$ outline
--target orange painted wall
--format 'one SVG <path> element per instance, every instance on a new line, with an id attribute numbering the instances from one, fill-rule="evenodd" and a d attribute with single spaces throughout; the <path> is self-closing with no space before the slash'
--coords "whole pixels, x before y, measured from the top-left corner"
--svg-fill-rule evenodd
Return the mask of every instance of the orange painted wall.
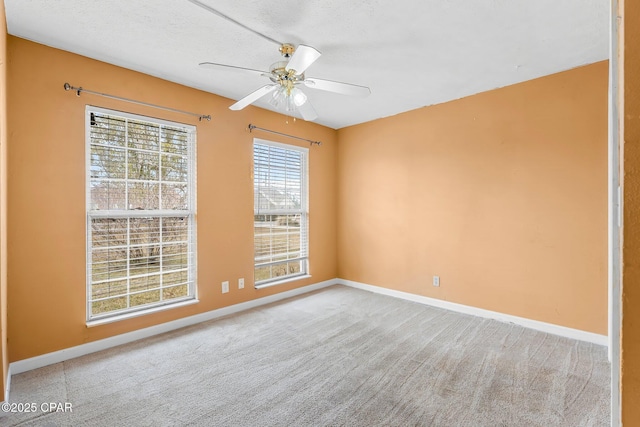
<path id="1" fill-rule="evenodd" d="M 342 278 L 601 334 L 607 335 L 607 119 L 608 65 L 606 61 L 554 75 L 339 130 L 338 168 L 339 172 L 338 241 L 339 274 Z M 440 275 L 440 288 L 431 285 L 433 275 Z"/>
<path id="2" fill-rule="evenodd" d="M 4 393 L 6 388 L 8 368 L 7 337 L 7 178 L 7 107 L 6 103 L 7 79 L 7 32 L 4 2 L 0 2 L 0 403 L 5 399 Z"/>
<path id="3" fill-rule="evenodd" d="M 337 131 L 302 121 L 286 124 L 284 116 L 252 107 L 237 113 L 226 109 L 232 101 L 207 93 L 9 36 L 9 158 L 9 304 L 8 311 L 9 361 L 16 361 L 335 277 L 339 277 L 589 331 L 606 335 L 607 317 L 606 234 L 607 66 L 604 62 L 462 99 Z M 198 125 L 198 262 L 199 304 L 93 328 L 85 328 L 85 293 L 84 106 L 94 105 Z M 313 278 L 275 288 L 236 290 L 234 285 L 239 277 L 252 278 L 252 223 L 251 138 L 245 129 L 248 122 L 324 142 L 310 151 L 311 269 Z M 79 98 L 61 88 L 64 82 L 108 93 L 187 110 L 213 114 L 213 121 L 201 123 L 189 117 L 84 94 Z M 220 294 L 220 281 L 231 280 L 231 293 Z M 441 288 L 429 285 L 434 274 L 441 275 Z"/>
<path id="4" fill-rule="evenodd" d="M 337 149 L 335 130 L 297 120 L 286 125 L 284 116 L 252 107 L 234 113 L 226 108 L 234 101 L 10 36 L 8 42 L 10 87 L 8 92 L 9 156 L 8 214 L 10 219 L 8 268 L 9 298 L 8 316 L 9 360 L 16 361 L 122 333 L 336 277 Z M 93 105 L 197 125 L 197 176 L 198 284 L 199 304 L 91 328 L 85 327 L 85 104 Z M 247 133 L 246 128 L 249 123 L 321 141 L 324 145 L 310 149 L 310 260 L 311 278 L 257 291 L 253 287 L 253 217 L 252 140 L 254 136 L 296 144 L 295 140 L 278 138 L 267 134 Z M 79 97 L 62 89 L 65 82 L 97 91 L 189 111 L 213 114 L 213 121 L 201 123 L 190 117 L 85 94 Z M 231 281 L 231 293 L 221 294 L 220 287 L 223 280 Z M 241 276 L 247 279 L 245 290 L 237 290 L 237 281 Z"/>
<path id="5" fill-rule="evenodd" d="M 622 60 L 620 65 L 623 75 L 619 87 L 621 91 L 619 112 L 622 124 L 621 133 L 623 175 L 622 179 L 623 197 L 622 265 L 622 321 L 621 344 L 622 348 L 621 381 L 621 390 L 622 420 L 624 426 L 640 426 L 640 338 L 640 75 L 640 2 L 626 0 L 619 3 L 623 29 L 620 33 L 619 53 Z"/>

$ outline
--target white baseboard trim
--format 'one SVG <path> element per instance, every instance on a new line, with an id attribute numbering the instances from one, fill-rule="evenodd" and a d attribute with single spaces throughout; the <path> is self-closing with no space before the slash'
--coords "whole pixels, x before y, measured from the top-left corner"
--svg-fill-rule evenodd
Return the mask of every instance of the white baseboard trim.
<path id="1" fill-rule="evenodd" d="M 11 378 L 12 372 L 11 365 L 9 365 L 7 371 L 7 376 L 5 390 L 4 396 L 4 400 L 0 401 L 0 405 L 4 404 L 5 403 L 9 403 L 9 396 L 10 390 Z"/>
<path id="2" fill-rule="evenodd" d="M 14 362 L 10 364 L 9 369 L 12 374 L 17 374 L 103 350 L 149 337 L 225 316 L 303 294 L 340 283 L 337 278 L 325 281 L 272 295 L 202 313 L 119 335 L 61 350 Z M 8 392 L 4 399 L 8 401 Z M 7 388 L 11 377 L 9 374 Z"/>
<path id="3" fill-rule="evenodd" d="M 355 288 L 398 298 L 453 311 L 515 324 L 531 329 L 582 341 L 604 346 L 608 346 L 608 338 L 607 336 L 561 326 L 544 322 L 506 314 L 446 301 L 423 296 L 362 283 L 343 279 L 339 279 L 338 283 Z"/>
<path id="4" fill-rule="evenodd" d="M 10 384 L 12 375 L 21 373 L 103 350 L 160 334 L 261 306 L 335 285 L 340 284 L 359 289 L 471 315 L 512 323 L 532 329 L 578 340 L 605 346 L 609 343 L 607 336 L 492 311 L 385 288 L 343 279 L 332 279 L 325 281 L 222 308 L 111 337 L 27 359 L 14 362 L 9 365 L 5 395 L 5 402 L 9 401 Z"/>

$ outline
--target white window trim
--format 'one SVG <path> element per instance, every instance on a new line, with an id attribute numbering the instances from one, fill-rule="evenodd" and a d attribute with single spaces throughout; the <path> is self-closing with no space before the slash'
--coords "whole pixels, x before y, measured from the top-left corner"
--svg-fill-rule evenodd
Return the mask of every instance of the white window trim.
<path id="1" fill-rule="evenodd" d="M 86 292 L 85 296 L 86 310 L 86 325 L 90 327 L 118 321 L 192 304 L 198 302 L 197 287 L 197 232 L 196 215 L 197 209 L 196 184 L 197 172 L 196 167 L 197 163 L 196 156 L 197 128 L 192 125 L 98 107 L 86 104 L 85 111 L 85 211 L 86 218 L 85 225 L 86 248 L 85 252 L 86 278 Z M 189 275 L 188 295 L 184 297 L 141 306 L 111 312 L 103 314 L 93 315 L 91 306 L 92 282 L 90 262 L 91 258 L 91 218 L 114 217 L 129 218 L 150 216 L 148 211 L 110 211 L 90 212 L 91 196 L 91 181 L 90 177 L 91 163 L 91 134 L 90 115 L 94 112 L 128 119 L 148 122 L 162 126 L 182 127 L 188 130 L 190 138 L 188 158 L 189 163 L 188 167 L 189 173 L 188 185 L 190 210 L 154 210 L 153 216 L 185 216 L 186 211 L 191 218 L 191 249 L 188 269 Z"/>
<path id="2" fill-rule="evenodd" d="M 255 289 L 262 289 L 284 284 L 305 279 L 313 277 L 307 272 L 306 274 L 302 274 L 289 276 L 283 276 L 283 279 L 273 279 L 273 281 L 265 281 L 255 285 L 254 286 Z"/>
<path id="3" fill-rule="evenodd" d="M 310 277 L 309 252 L 310 245 L 309 241 L 309 149 L 307 148 L 258 138 L 254 138 L 252 146 L 252 159 L 255 148 L 255 144 L 259 144 L 271 146 L 293 151 L 297 151 L 303 153 L 303 166 L 302 181 L 301 208 L 299 212 L 304 220 L 305 232 L 306 256 L 299 258 L 303 263 L 304 268 L 299 273 L 290 275 L 276 277 L 255 282 L 255 270 L 256 266 L 255 257 L 255 242 L 254 245 L 254 288 L 258 289 L 265 288 L 290 282 L 295 280 L 299 280 Z M 270 215 L 287 214 L 296 213 L 289 210 L 271 210 L 265 213 L 260 212 L 260 215 Z M 254 200 L 254 219 L 256 214 Z M 255 174 L 255 159 L 253 163 L 254 172 Z M 297 261 L 298 259 L 291 259 L 290 261 Z M 251 184 L 255 187 L 255 181 Z"/>

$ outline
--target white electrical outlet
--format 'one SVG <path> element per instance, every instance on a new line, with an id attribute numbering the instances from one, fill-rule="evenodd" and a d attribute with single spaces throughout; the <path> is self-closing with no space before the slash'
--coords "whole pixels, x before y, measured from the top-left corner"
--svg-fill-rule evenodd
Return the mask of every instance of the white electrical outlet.
<path id="1" fill-rule="evenodd" d="M 440 277 L 438 276 L 433 276 L 433 286 L 438 287 L 440 286 Z"/>
<path id="2" fill-rule="evenodd" d="M 222 293 L 228 293 L 229 291 L 229 281 L 226 281 L 222 282 Z"/>
<path id="3" fill-rule="evenodd" d="M 238 289 L 243 289 L 244 287 L 244 278 L 240 278 L 238 281 Z"/>

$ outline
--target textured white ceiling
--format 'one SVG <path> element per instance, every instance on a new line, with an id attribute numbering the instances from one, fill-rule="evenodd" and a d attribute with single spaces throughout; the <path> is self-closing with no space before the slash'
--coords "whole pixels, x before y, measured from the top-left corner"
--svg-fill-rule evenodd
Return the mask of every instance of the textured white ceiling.
<path id="1" fill-rule="evenodd" d="M 371 0 L 367 1 L 323 0 L 304 1 L 294 0 L 200 0 L 249 27 L 280 41 L 313 46 L 324 54 L 305 72 L 309 76 L 370 86 L 372 93 L 368 98 L 355 98 L 304 88 L 320 117 L 315 121 L 335 129 L 462 97 L 599 61 L 608 58 L 608 26 L 609 0 Z M 208 61 L 264 70 L 281 58 L 277 45 L 202 9 L 185 0 L 5 0 L 8 32 L 13 35 L 238 100 L 267 82 L 266 78 L 240 71 L 199 68 L 198 63 Z M 263 101 L 259 106 L 274 109 Z"/>

